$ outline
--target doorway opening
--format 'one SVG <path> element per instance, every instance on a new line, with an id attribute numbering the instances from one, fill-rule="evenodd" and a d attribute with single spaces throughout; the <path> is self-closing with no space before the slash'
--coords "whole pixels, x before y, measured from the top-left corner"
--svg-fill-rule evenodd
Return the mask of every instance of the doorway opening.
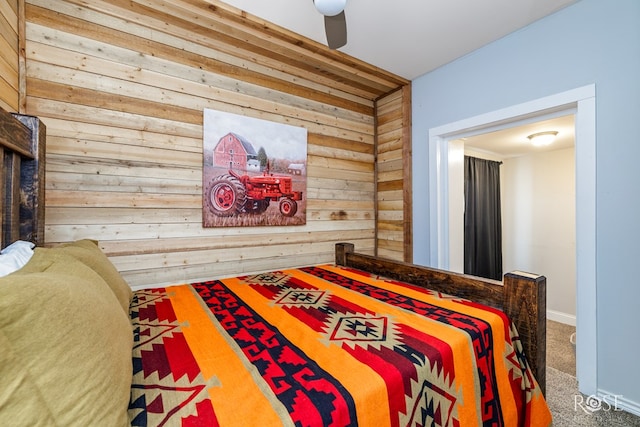
<path id="1" fill-rule="evenodd" d="M 499 242 L 477 242 L 488 249 L 502 248 L 495 262 L 502 266 L 504 273 L 515 270 L 527 271 L 533 273 L 543 272 L 547 279 L 547 319 L 573 326 L 576 326 L 575 205 L 575 114 L 565 115 L 526 124 L 512 123 L 503 129 L 462 138 L 465 158 L 475 158 L 492 165 L 499 165 L 500 207 L 501 224 Z M 532 145 L 527 136 L 546 131 L 556 132 L 555 140 L 547 145 Z M 463 212 L 451 212 L 452 228 L 471 213 L 465 206 Z M 452 257 L 458 258 L 462 252 L 457 242 L 450 244 Z M 473 260 L 465 259 L 465 270 L 484 259 L 493 259 L 486 257 Z M 468 229 L 463 228 L 462 234 L 468 246 Z M 481 264 L 476 267 L 482 272 L 489 268 Z M 483 199 L 478 209 L 482 209 L 488 202 Z M 459 190 L 451 188 L 450 194 Z M 499 270 L 496 279 L 500 279 Z"/>
<path id="2" fill-rule="evenodd" d="M 501 256 L 496 254 L 504 273 L 519 270 L 534 273 L 543 272 L 547 279 L 547 361 L 547 367 L 576 377 L 575 332 L 576 320 L 575 173 L 575 114 L 569 114 L 564 116 L 521 125 L 515 124 L 504 129 L 463 138 L 465 162 L 470 158 L 476 158 L 475 162 L 497 166 L 499 170 L 501 232 L 493 237 L 501 240 L 492 243 L 492 234 L 487 234 L 487 239 L 475 244 L 486 247 L 487 252 L 502 247 Z M 470 212 L 465 205 L 465 226 L 464 230 L 465 246 L 465 273 L 471 265 L 479 272 L 494 271 L 482 264 L 482 260 L 494 260 L 487 255 L 470 260 L 467 250 L 470 241 L 467 235 Z M 554 141 L 547 145 L 532 145 L 528 136 L 542 132 L 556 132 Z M 489 203 L 484 197 L 475 209 L 481 209 Z M 489 214 L 486 227 L 493 223 Z M 480 227 L 485 231 L 485 223 L 483 218 Z M 489 189 L 488 194 L 497 194 Z"/>
<path id="3" fill-rule="evenodd" d="M 462 179 L 458 170 L 461 166 L 464 151 L 463 144 L 455 141 L 469 135 L 489 132 L 518 123 L 534 122 L 561 115 L 575 114 L 576 250 L 576 285 L 577 289 L 576 308 L 576 373 L 581 393 L 594 394 L 597 390 L 596 280 L 595 233 L 595 84 L 564 92 L 431 129 L 429 135 L 430 199 L 430 263 L 433 267 L 461 271 L 456 250 L 463 233 L 457 225 L 457 218 L 452 218 L 456 205 L 462 203 L 462 196 L 449 196 L 462 193 L 454 190 Z"/>

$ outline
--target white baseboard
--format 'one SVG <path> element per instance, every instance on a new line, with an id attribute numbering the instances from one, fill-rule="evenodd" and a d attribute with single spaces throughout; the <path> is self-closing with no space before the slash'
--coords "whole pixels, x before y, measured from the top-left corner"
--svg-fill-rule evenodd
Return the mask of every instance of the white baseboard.
<path id="1" fill-rule="evenodd" d="M 572 326 L 576 326 L 576 316 L 569 314 L 552 310 L 547 310 L 547 319 Z"/>
<path id="2" fill-rule="evenodd" d="M 623 410 L 640 417 L 640 403 L 631 400 L 626 398 L 622 395 L 618 395 L 599 388 L 597 394 L 598 398 L 603 399 L 611 406 L 610 410 Z"/>

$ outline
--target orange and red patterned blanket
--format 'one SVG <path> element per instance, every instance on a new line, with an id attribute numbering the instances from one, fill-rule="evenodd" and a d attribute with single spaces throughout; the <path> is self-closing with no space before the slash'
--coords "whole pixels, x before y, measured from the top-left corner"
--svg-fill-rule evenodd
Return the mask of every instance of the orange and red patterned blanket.
<path id="1" fill-rule="evenodd" d="M 341 267 L 323 265 L 136 292 L 130 308 L 135 340 L 133 358 L 134 374 L 129 414 L 133 426 L 287 426 L 549 426 L 552 418 L 538 385 L 528 369 L 516 331 L 500 310 Z"/>

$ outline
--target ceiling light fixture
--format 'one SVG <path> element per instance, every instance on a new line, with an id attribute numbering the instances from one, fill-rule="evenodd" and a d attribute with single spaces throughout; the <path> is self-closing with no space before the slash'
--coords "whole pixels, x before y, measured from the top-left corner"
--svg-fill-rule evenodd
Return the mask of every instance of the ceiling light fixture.
<path id="1" fill-rule="evenodd" d="M 554 142 L 555 138 L 558 133 L 557 131 L 546 131 L 544 132 L 540 132 L 532 134 L 527 137 L 534 146 L 544 146 L 549 145 Z"/>
<path id="2" fill-rule="evenodd" d="M 346 5 L 346 0 L 314 0 L 314 4 L 317 10 L 322 14 L 326 16 L 333 16 L 337 15 L 343 11 Z"/>

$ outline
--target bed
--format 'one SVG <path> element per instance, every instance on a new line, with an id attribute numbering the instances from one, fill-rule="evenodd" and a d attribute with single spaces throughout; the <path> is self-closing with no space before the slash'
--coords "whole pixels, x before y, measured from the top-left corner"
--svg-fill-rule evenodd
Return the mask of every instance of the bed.
<path id="1" fill-rule="evenodd" d="M 12 115 L 0 110 L 0 143 L 4 149 L 3 247 L 15 241 L 36 243 L 31 255 L 0 281 L 0 425 L 80 425 L 187 426 L 244 425 L 354 426 L 493 425 L 518 426 L 551 425 L 551 416 L 544 399 L 545 379 L 545 277 L 519 272 L 506 274 L 503 283 L 358 254 L 351 243 L 336 243 L 336 262 L 133 292 L 95 241 L 87 239 L 51 247 L 43 247 L 44 191 L 44 126 L 37 118 Z M 0 257 L 12 254 L 13 243 Z"/>

